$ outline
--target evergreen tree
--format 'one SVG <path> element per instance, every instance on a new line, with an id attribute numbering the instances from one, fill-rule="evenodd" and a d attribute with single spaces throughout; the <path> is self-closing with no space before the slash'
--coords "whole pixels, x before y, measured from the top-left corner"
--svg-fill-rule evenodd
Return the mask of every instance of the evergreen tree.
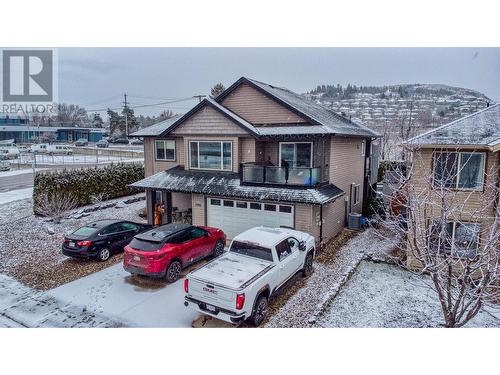
<path id="1" fill-rule="evenodd" d="M 98 128 L 103 128 L 103 124 L 104 124 L 103 120 L 99 113 L 94 113 L 93 115 L 92 122 L 92 126 Z"/>
<path id="2" fill-rule="evenodd" d="M 224 85 L 222 83 L 218 83 L 211 89 L 211 93 L 210 97 L 213 99 L 215 98 L 222 93 L 225 89 Z"/>

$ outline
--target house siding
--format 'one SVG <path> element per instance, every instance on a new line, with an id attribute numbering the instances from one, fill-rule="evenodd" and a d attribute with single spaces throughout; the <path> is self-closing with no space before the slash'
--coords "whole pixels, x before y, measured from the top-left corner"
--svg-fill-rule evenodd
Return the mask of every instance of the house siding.
<path id="1" fill-rule="evenodd" d="M 317 242 L 319 238 L 319 227 L 315 221 L 313 217 L 313 211 L 314 205 L 296 204 L 294 209 L 295 215 L 295 229 L 306 232 L 314 236 Z"/>
<path id="2" fill-rule="evenodd" d="M 172 132 L 173 135 L 220 135 L 218 134 L 227 135 L 248 135 L 247 131 L 244 130 L 222 114 L 210 107 L 205 106 L 201 109 Z"/>
<path id="3" fill-rule="evenodd" d="M 352 138 L 339 138 L 333 137 L 330 142 L 329 159 L 329 181 L 337 186 L 344 191 L 349 200 L 351 200 L 351 188 L 352 184 L 359 184 L 360 188 L 359 194 L 360 198 L 359 203 L 355 205 L 349 202 L 350 212 L 361 213 L 362 211 L 364 180 L 364 168 L 365 158 L 362 154 L 361 144 L 364 140 Z"/>
<path id="4" fill-rule="evenodd" d="M 239 162 L 241 163 L 254 162 L 256 161 L 256 142 L 254 138 L 240 138 L 239 141 L 240 141 L 239 150 L 240 151 L 239 158 Z"/>
<path id="5" fill-rule="evenodd" d="M 342 196 L 333 202 L 323 206 L 323 242 L 325 243 L 337 235 L 343 230 L 345 221 L 345 202 Z"/>
<path id="6" fill-rule="evenodd" d="M 192 204 L 192 225 L 202 226 L 206 225 L 206 200 L 204 195 L 198 194 L 191 194 Z"/>
<path id="7" fill-rule="evenodd" d="M 230 110 L 254 125 L 271 124 L 283 124 L 304 123 L 308 121 L 269 98 L 254 88 L 247 84 L 243 84 L 237 88 L 222 101 L 222 105 L 230 109 Z"/>
<path id="8" fill-rule="evenodd" d="M 172 138 L 166 138 L 144 137 L 144 148 L 145 170 L 145 176 L 147 177 L 154 174 L 174 167 L 178 165 L 184 165 L 184 143 L 181 138 L 174 138 L 176 143 L 176 161 L 162 161 L 156 160 L 155 147 L 155 140 L 164 139 L 174 139 Z"/>

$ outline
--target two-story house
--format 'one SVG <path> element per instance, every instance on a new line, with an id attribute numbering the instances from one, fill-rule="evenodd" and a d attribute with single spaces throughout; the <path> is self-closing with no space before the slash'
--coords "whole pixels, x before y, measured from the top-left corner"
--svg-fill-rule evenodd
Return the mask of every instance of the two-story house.
<path id="1" fill-rule="evenodd" d="M 361 213 L 364 193 L 375 182 L 378 159 L 370 155 L 372 143 L 379 135 L 370 129 L 285 89 L 242 77 L 214 100 L 206 98 L 185 114 L 148 127 L 132 135 L 144 138 L 146 178 L 131 185 L 147 192 L 148 222 L 153 222 L 156 204 L 164 206 L 163 223 L 175 220 L 189 220 L 195 225 L 206 225 L 222 228 L 229 238 L 253 226 L 287 226 L 310 233 L 322 244 L 344 229 L 347 215 L 352 212 Z"/>
<path id="2" fill-rule="evenodd" d="M 456 255 L 460 255 L 466 252 L 468 256 L 474 258 L 484 242 L 495 232 L 499 214 L 500 158 L 500 104 L 499 103 L 410 139 L 407 144 L 412 151 L 412 167 L 408 182 L 402 188 L 404 202 L 413 199 L 414 218 L 419 218 L 425 224 L 412 226 L 423 229 L 420 234 L 421 241 L 425 241 L 427 236 L 432 251 L 442 251 Z M 420 265 L 408 250 L 407 264 L 411 268 L 420 268 Z M 439 238 L 445 224 L 446 241 Z M 412 229 L 408 237 L 412 238 Z"/>

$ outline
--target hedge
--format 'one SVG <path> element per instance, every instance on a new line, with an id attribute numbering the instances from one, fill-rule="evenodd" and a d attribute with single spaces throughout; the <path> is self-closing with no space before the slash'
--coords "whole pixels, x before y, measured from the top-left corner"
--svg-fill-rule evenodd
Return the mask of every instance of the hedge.
<path id="1" fill-rule="evenodd" d="M 116 163 L 101 168 L 75 169 L 49 172 L 37 173 L 34 180 L 33 199 L 33 207 L 35 212 L 37 212 L 37 203 L 42 194 L 53 195 L 62 194 L 68 194 L 75 199 L 78 206 L 88 205 L 92 203 L 92 197 L 96 195 L 104 195 L 106 199 L 111 199 L 136 193 L 138 191 L 126 186 L 144 178 L 144 166 L 139 163 Z"/>

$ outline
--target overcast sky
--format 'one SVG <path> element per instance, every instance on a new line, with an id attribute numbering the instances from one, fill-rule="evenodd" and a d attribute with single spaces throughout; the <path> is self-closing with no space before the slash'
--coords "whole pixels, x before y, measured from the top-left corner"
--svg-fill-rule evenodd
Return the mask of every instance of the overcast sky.
<path id="1" fill-rule="evenodd" d="M 108 48 L 60 48 L 59 53 L 59 101 L 83 105 L 89 110 L 120 106 L 123 99 L 123 93 L 127 93 L 132 106 L 159 103 L 163 101 L 188 98 L 200 94 L 207 94 L 215 83 L 221 82 L 227 87 L 241 76 L 288 88 L 299 93 L 305 92 L 321 84 L 334 84 L 379 85 L 405 83 L 438 83 L 478 90 L 496 101 L 500 101 L 500 48 L 483 49 L 478 48 L 312 48 Z M 195 104 L 195 99 L 162 106 L 135 108 L 136 113 L 155 114 L 166 108 L 179 113 L 184 112 Z"/>

